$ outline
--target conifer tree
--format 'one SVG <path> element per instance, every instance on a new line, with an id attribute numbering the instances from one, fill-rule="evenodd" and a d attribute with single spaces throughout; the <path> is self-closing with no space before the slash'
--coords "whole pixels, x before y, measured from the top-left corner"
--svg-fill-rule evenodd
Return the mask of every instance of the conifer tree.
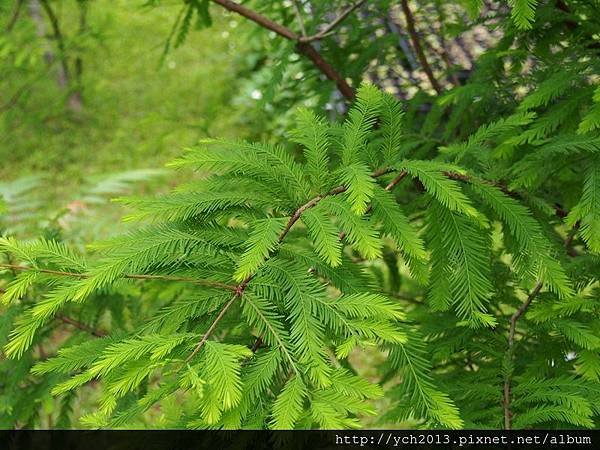
<path id="1" fill-rule="evenodd" d="M 10 279 L 1 298 L 6 309 L 0 329 L 10 329 L 2 351 L 35 381 L 31 387 L 61 399 L 61 416 L 69 417 L 73 397 L 95 381 L 101 397 L 78 424 L 89 427 L 161 426 L 183 428 L 355 428 L 372 415 L 384 426 L 410 420 L 424 428 L 469 428 L 596 427 L 600 410 L 600 346 L 599 323 L 600 179 L 597 57 L 595 2 L 570 2 L 557 9 L 551 1 L 509 0 L 502 39 L 479 60 L 468 81 L 437 96 L 427 92 L 404 103 L 367 82 L 361 84 L 343 121 L 333 122 L 308 109 L 295 110 L 286 139 L 273 143 L 206 139 L 188 150 L 169 167 L 197 175 L 168 194 L 152 198 L 122 198 L 133 224 L 131 233 L 94 245 L 91 256 L 54 239 L 19 240 L 7 235 L 0 239 L 0 250 L 9 256 L 3 265 Z M 35 348 L 52 333 L 57 321 L 80 329 L 46 359 Z M 377 382 L 364 375 L 355 360 L 370 357 L 377 361 Z M 538 59 L 531 73 L 524 69 L 529 44 Z M 11 401 L 13 425 L 25 394 Z M 157 403 L 162 411 L 156 423 L 148 419 Z M 475 16 L 484 2 L 466 2 Z M 522 87 L 515 79 L 524 71 L 529 74 Z M 568 45 L 557 45 L 566 29 Z"/>

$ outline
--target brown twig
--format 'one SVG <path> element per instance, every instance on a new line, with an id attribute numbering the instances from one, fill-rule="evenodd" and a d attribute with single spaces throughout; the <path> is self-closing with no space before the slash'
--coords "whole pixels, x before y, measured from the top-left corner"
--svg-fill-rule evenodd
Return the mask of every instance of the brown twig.
<path id="1" fill-rule="evenodd" d="M 55 319 L 72 326 L 80 330 L 87 332 L 96 337 L 102 337 L 106 336 L 106 333 L 95 329 L 85 324 L 71 318 L 67 316 L 61 315 L 56 315 Z"/>
<path id="2" fill-rule="evenodd" d="M 564 245 L 566 251 L 569 256 L 574 257 L 578 254 L 572 245 L 575 237 L 581 225 L 581 221 L 577 221 L 573 227 L 568 234 L 566 239 Z"/>
<path id="3" fill-rule="evenodd" d="M 229 0 L 210 0 L 213 2 L 218 4 L 228 10 L 236 13 L 258 24 L 264 28 L 268 29 L 285 38 L 294 41 L 298 40 L 298 35 L 288 28 L 275 22 L 260 14 L 244 6 Z"/>
<path id="4" fill-rule="evenodd" d="M 324 27 L 321 31 L 313 35 L 300 38 L 301 42 L 310 42 L 322 39 L 327 36 L 339 25 L 354 11 L 361 6 L 367 1 L 365 0 L 360 0 L 347 8 L 341 13 L 331 22 Z"/>
<path id="5" fill-rule="evenodd" d="M 6 32 L 10 32 L 12 30 L 18 19 L 24 3 L 24 0 L 18 0 L 14 11 L 6 27 Z"/>
<path id="6" fill-rule="evenodd" d="M 534 299 L 539 293 L 543 286 L 543 282 L 539 281 L 529 295 L 526 300 L 511 317 L 508 339 L 508 357 L 512 359 L 514 352 L 514 344 L 517 322 L 529 307 Z M 510 399 L 511 387 L 511 379 L 510 375 L 506 375 L 504 383 L 503 390 L 504 428 L 506 430 L 511 430 L 511 422 L 512 416 L 510 408 L 511 398 Z"/>
<path id="7" fill-rule="evenodd" d="M 126 274 L 121 277 L 128 279 L 153 280 L 180 282 L 184 282 L 201 285 L 221 288 L 231 290 L 235 290 L 236 286 L 226 284 L 211 280 L 161 275 L 139 274 Z M 36 268 L 26 266 L 11 264 L 0 264 L 0 268 L 5 268 L 18 271 L 23 271 L 32 270 L 43 273 L 60 276 L 80 278 L 82 279 L 89 278 L 90 274 Z"/>
<path id="8" fill-rule="evenodd" d="M 251 348 L 252 353 L 254 353 L 260 348 L 263 343 L 263 341 L 262 337 L 259 336 L 255 341 L 252 347 Z"/>
<path id="9" fill-rule="evenodd" d="M 301 30 L 302 37 L 299 39 L 303 39 L 307 36 L 306 30 L 302 16 L 298 0 L 293 0 L 293 4 L 294 10 L 300 30 Z"/>
<path id="10" fill-rule="evenodd" d="M 390 191 L 398 184 L 407 176 L 407 172 L 406 171 L 402 171 L 387 185 L 386 185 L 385 189 L 386 191 Z"/>
<path id="11" fill-rule="evenodd" d="M 302 42 L 301 38 L 298 34 L 286 27 L 273 21 L 266 17 L 244 6 L 229 0 L 210 0 L 213 2 L 232 12 L 234 12 L 287 39 L 296 42 L 298 51 L 312 61 L 315 66 L 329 79 L 334 82 L 339 90 L 345 98 L 351 101 L 354 99 L 354 91 L 347 82 L 322 56 L 310 43 Z"/>
<path id="12" fill-rule="evenodd" d="M 442 92 L 442 88 L 436 78 L 422 48 L 418 34 L 416 30 L 414 17 L 411 11 L 407 0 L 401 0 L 401 6 L 406 20 L 407 28 L 415 53 L 434 90 L 439 94 Z"/>
<path id="13" fill-rule="evenodd" d="M 205 333 L 192 352 L 185 360 L 186 363 L 190 361 L 201 349 L 213 332 L 220 321 L 238 297 L 243 294 L 236 292 L 234 295 L 221 310 L 219 314 Z"/>
<path id="14" fill-rule="evenodd" d="M 56 41 L 57 47 L 59 52 L 60 62 L 64 77 L 64 83 L 68 84 L 70 80 L 70 73 L 66 55 L 66 50 L 63 36 L 60 27 L 58 19 L 52 8 L 48 2 L 48 0 L 40 0 L 40 4 L 44 10 L 48 18 L 53 31 L 53 37 Z"/>
<path id="15" fill-rule="evenodd" d="M 310 43 L 298 42 L 297 47 L 298 51 L 312 61 L 315 66 L 330 80 L 334 82 L 342 95 L 349 101 L 354 101 L 355 95 L 353 88 L 348 83 L 345 78 L 338 73 L 322 56 Z"/>

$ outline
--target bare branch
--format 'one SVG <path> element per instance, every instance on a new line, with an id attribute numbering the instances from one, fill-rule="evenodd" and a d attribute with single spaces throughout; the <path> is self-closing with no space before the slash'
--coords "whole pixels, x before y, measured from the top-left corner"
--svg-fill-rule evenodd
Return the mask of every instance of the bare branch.
<path id="1" fill-rule="evenodd" d="M 210 0 L 228 10 L 234 12 L 287 39 L 296 42 L 298 52 L 304 55 L 311 60 L 316 67 L 320 71 L 329 79 L 335 82 L 337 87 L 346 99 L 352 101 L 354 98 L 354 91 L 347 82 L 322 56 L 310 43 L 305 42 L 301 42 L 300 36 L 288 28 L 275 22 L 260 14 L 246 7 L 229 0 Z"/>
<path id="2" fill-rule="evenodd" d="M 538 282 L 525 301 L 512 316 L 511 319 L 508 340 L 508 357 L 512 359 L 514 352 L 514 341 L 516 330 L 517 322 L 522 315 L 524 314 L 543 287 L 543 283 L 539 280 Z M 507 431 L 511 429 L 511 420 L 510 401 L 511 379 L 510 375 L 507 375 L 504 382 L 503 392 L 504 394 L 503 398 L 504 418 L 504 427 Z"/>
<path id="3" fill-rule="evenodd" d="M 17 21 L 21 12 L 23 4 L 24 4 L 24 0 L 18 0 L 14 11 L 6 27 L 6 32 L 10 32 L 13 28 Z"/>
<path id="4" fill-rule="evenodd" d="M 244 6 L 229 0 L 210 0 L 228 10 L 237 13 L 258 24 L 264 28 L 268 29 L 285 38 L 294 41 L 298 40 L 298 35 L 288 28 L 275 22 L 260 14 Z"/>
<path id="5" fill-rule="evenodd" d="M 102 337 L 106 336 L 106 333 L 95 329 L 85 324 L 71 318 L 67 316 L 61 315 L 56 315 L 55 319 L 72 326 L 80 330 L 87 332 L 96 337 Z"/>
<path id="6" fill-rule="evenodd" d="M 57 46 L 59 53 L 60 62 L 64 78 L 65 79 L 60 81 L 66 85 L 70 82 L 70 72 L 68 64 L 64 38 L 61 31 L 58 18 L 47 0 L 39 0 L 40 4 L 44 10 L 50 22 L 53 32 L 53 37 L 56 41 Z"/>
<path id="7" fill-rule="evenodd" d="M 390 191 L 398 184 L 407 176 L 407 172 L 406 171 L 402 171 L 388 184 L 385 188 L 386 191 Z"/>
<path id="8" fill-rule="evenodd" d="M 408 4 L 408 0 L 401 0 L 401 5 L 407 24 L 407 30 L 411 39 L 415 53 L 433 88 L 438 94 L 442 92 L 442 88 L 434 75 L 431 67 L 426 57 L 422 47 L 420 41 L 415 25 L 415 20 Z"/>
<path id="9" fill-rule="evenodd" d="M 332 31 L 346 19 L 351 13 L 364 4 L 367 0 L 361 0 L 350 6 L 345 10 L 337 17 L 330 23 L 325 26 L 321 31 L 313 35 L 300 38 L 300 41 L 305 42 L 310 42 L 322 39 L 330 35 Z"/>

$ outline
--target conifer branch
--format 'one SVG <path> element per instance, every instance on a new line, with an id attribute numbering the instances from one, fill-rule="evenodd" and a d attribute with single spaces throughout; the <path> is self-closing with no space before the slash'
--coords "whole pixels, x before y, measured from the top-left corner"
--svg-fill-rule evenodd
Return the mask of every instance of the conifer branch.
<path id="1" fill-rule="evenodd" d="M 422 47 L 415 25 L 415 20 L 408 4 L 408 0 L 401 0 L 401 6 L 406 20 L 408 32 L 415 52 L 434 90 L 439 94 L 443 91 L 438 81 L 435 77 Z"/>
<path id="2" fill-rule="evenodd" d="M 321 39 L 331 34 L 331 32 L 345 20 L 351 13 L 364 4 L 367 0 L 360 0 L 347 8 L 341 13 L 331 22 L 324 27 L 321 31 L 313 35 L 300 38 L 300 41 L 305 42 L 310 42 Z"/>
<path id="3" fill-rule="evenodd" d="M 577 252 L 573 247 L 572 245 L 575 237 L 577 233 L 581 226 L 581 221 L 577 221 L 568 234 L 564 245 L 566 251 L 569 256 L 573 257 L 577 256 Z"/>
<path id="4" fill-rule="evenodd" d="M 236 286 L 226 284 L 211 280 L 163 275 L 137 274 L 126 274 L 122 277 L 128 279 L 153 280 L 180 282 L 185 282 L 195 284 L 220 288 L 230 290 L 235 290 Z M 47 269 L 33 268 L 28 266 L 24 266 L 12 264 L 0 264 L 0 268 L 4 268 L 16 271 L 23 271 L 34 270 L 38 272 L 45 273 L 52 275 L 68 277 L 73 277 L 82 279 L 89 278 L 89 275 L 85 273 L 70 272 Z"/>
<path id="5" fill-rule="evenodd" d="M 540 292 L 543 286 L 543 282 L 539 280 L 525 301 L 511 317 L 508 339 L 508 347 L 507 354 L 511 361 L 514 355 L 514 342 L 517 332 L 516 328 L 517 322 L 530 306 L 532 302 Z M 510 407 L 511 399 L 511 375 L 509 372 L 505 378 L 503 389 L 504 428 L 509 431 L 511 428 L 512 415 Z M 565 249 L 570 256 L 577 256 L 573 252 L 571 245 L 573 239 L 579 227 L 579 221 L 571 230 L 565 242 Z"/>
<path id="6" fill-rule="evenodd" d="M 386 185 L 385 189 L 386 191 L 390 191 L 398 184 L 407 176 L 407 172 L 406 171 L 402 171 L 387 185 Z"/>
<path id="7" fill-rule="evenodd" d="M 190 355 L 186 358 L 185 363 L 189 362 L 198 353 L 214 331 L 220 321 L 225 315 L 228 310 L 232 305 L 238 297 L 242 296 L 243 290 L 238 291 L 234 295 L 221 310 L 216 318 L 202 337 Z"/>
<path id="8" fill-rule="evenodd" d="M 512 360 L 514 352 L 514 342 L 516 331 L 517 322 L 529 307 L 532 302 L 542 289 L 543 283 L 539 281 L 529 295 L 526 300 L 511 317 L 508 339 L 508 357 Z M 507 431 L 511 429 L 511 422 L 512 416 L 510 408 L 511 396 L 511 377 L 508 373 L 505 378 L 503 390 L 504 427 Z"/>
<path id="9" fill-rule="evenodd" d="M 225 314 L 236 300 L 242 296 L 246 288 L 254 276 L 254 274 L 250 274 L 236 287 L 234 296 L 226 303 L 194 349 L 190 355 L 186 359 L 187 363 L 198 353 L 214 331 L 216 327 Z M 276 243 L 281 244 L 293 226 L 301 217 L 305 211 L 316 206 L 322 200 L 327 197 L 337 195 L 347 190 L 346 186 L 341 185 L 332 189 L 325 194 L 316 196 L 296 209 L 281 232 Z M 376 178 L 392 172 L 395 169 L 385 168 L 374 172 L 370 176 Z M 252 348 L 256 351 L 260 345 L 255 343 Z M 263 341 L 260 336 L 257 340 Z M 402 178 L 406 175 L 405 173 Z"/>
<path id="10" fill-rule="evenodd" d="M 86 332 L 96 337 L 102 337 L 106 336 L 106 333 L 95 329 L 85 324 L 78 321 L 67 316 L 61 315 L 56 315 L 55 319 L 72 326 L 78 329 Z"/>
<path id="11" fill-rule="evenodd" d="M 59 21 L 54 11 L 48 2 L 48 0 L 40 0 L 41 5 L 49 19 L 53 32 L 53 36 L 56 42 L 59 53 L 60 62 L 66 83 L 70 83 L 70 72 L 67 60 L 66 50 L 64 37 L 61 31 Z"/>
<path id="12" fill-rule="evenodd" d="M 384 189 L 387 191 L 390 191 L 406 177 L 408 173 L 405 171 L 401 171 L 395 178 L 388 183 Z M 343 240 L 345 238 L 346 234 L 343 230 L 339 235 L 339 240 Z M 370 204 L 365 212 L 365 214 L 367 214 L 371 211 L 372 207 Z"/>
<path id="13" fill-rule="evenodd" d="M 348 83 L 343 76 L 340 75 L 334 67 L 325 60 L 322 56 L 310 43 L 302 41 L 301 36 L 288 28 L 271 20 L 264 16 L 244 6 L 229 0 L 211 0 L 229 11 L 234 12 L 287 39 L 296 42 L 297 50 L 311 60 L 318 70 L 322 72 L 327 78 L 336 83 L 338 89 L 346 99 L 352 101 L 355 97 L 353 88 Z"/>
<path id="14" fill-rule="evenodd" d="M 218 4 L 229 11 L 234 12 L 281 36 L 289 40 L 296 41 L 298 40 L 298 35 L 288 28 L 275 22 L 264 16 L 242 5 L 229 0 L 210 0 L 213 2 Z"/>
<path id="15" fill-rule="evenodd" d="M 18 0 L 13 13 L 6 27 L 6 32 L 10 32 L 13 28 L 17 21 L 20 15 L 24 1 L 25 0 Z"/>

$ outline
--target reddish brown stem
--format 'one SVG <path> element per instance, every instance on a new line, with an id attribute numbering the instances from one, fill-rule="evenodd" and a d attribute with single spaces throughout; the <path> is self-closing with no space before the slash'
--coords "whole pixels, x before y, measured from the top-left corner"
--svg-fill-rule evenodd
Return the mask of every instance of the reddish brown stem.
<path id="1" fill-rule="evenodd" d="M 425 55 L 416 29 L 414 16 L 411 11 L 407 0 L 401 0 L 401 6 L 406 20 L 407 28 L 415 53 L 433 88 L 439 94 L 443 91 L 433 73 L 433 71 Z"/>
<path id="2" fill-rule="evenodd" d="M 85 324 L 75 320 L 67 316 L 62 315 L 58 315 L 54 318 L 66 324 L 68 324 L 80 330 L 87 332 L 96 337 L 103 337 L 107 334 L 101 331 L 96 330 L 89 326 Z"/>
<path id="3" fill-rule="evenodd" d="M 508 354 L 511 359 L 514 353 L 514 342 L 516 331 L 517 322 L 522 315 L 524 314 L 531 304 L 534 299 L 539 293 L 543 287 L 543 283 L 539 281 L 534 288 L 525 301 L 512 316 L 511 319 L 508 340 Z M 510 409 L 511 397 L 510 399 L 511 389 L 511 379 L 510 375 L 507 375 L 504 382 L 503 392 L 504 426 L 505 430 L 510 430 L 511 426 L 512 414 Z"/>
<path id="4" fill-rule="evenodd" d="M 364 4 L 366 0 L 361 0 L 348 7 L 338 16 L 334 20 L 328 24 L 319 32 L 313 35 L 300 38 L 301 41 L 305 42 L 309 42 L 321 39 L 327 36 L 338 26 L 355 10 Z"/>
<path id="5" fill-rule="evenodd" d="M 310 43 L 302 42 L 302 37 L 293 31 L 286 27 L 273 21 L 266 17 L 244 6 L 229 0 L 210 0 L 230 11 L 234 12 L 287 39 L 296 42 L 298 51 L 312 61 L 316 68 L 324 74 L 329 79 L 335 82 L 338 88 L 344 97 L 350 101 L 354 99 L 354 91 L 346 81 L 322 56 Z"/>
<path id="6" fill-rule="evenodd" d="M 311 44 L 303 42 L 298 42 L 297 47 L 298 51 L 312 61 L 315 66 L 329 79 L 335 83 L 338 89 L 346 99 L 350 101 L 354 100 L 355 95 L 353 89 L 347 82 L 328 62 L 324 60 L 322 56 Z"/>
<path id="7" fill-rule="evenodd" d="M 10 32 L 13 28 L 17 21 L 21 12 L 24 1 L 25 0 L 18 0 L 13 13 L 6 27 L 6 32 Z"/>

